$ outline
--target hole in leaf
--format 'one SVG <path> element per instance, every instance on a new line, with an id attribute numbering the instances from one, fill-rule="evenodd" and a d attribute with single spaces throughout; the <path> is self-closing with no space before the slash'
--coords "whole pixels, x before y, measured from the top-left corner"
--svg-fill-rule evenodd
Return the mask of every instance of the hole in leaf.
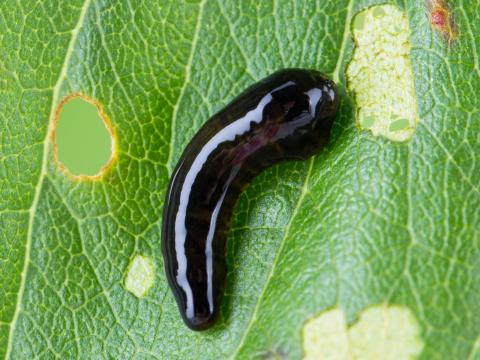
<path id="1" fill-rule="evenodd" d="M 101 177 L 109 167 L 114 157 L 115 141 L 113 129 L 107 116 L 98 102 L 78 94 L 74 94 L 64 99 L 59 106 L 57 110 L 55 130 L 53 136 L 55 158 L 59 166 L 70 175 L 74 177 L 96 179 Z"/>

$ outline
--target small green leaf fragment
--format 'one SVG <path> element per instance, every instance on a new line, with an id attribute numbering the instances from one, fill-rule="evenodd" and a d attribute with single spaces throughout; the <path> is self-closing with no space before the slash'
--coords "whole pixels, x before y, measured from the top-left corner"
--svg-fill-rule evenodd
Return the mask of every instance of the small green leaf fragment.
<path id="1" fill-rule="evenodd" d="M 366 18 L 366 14 L 367 13 L 363 12 L 361 13 L 355 17 L 354 24 L 354 29 L 360 31 L 362 30 L 365 24 Z"/>
<path id="2" fill-rule="evenodd" d="M 142 255 L 136 255 L 127 268 L 125 279 L 125 288 L 136 296 L 139 297 L 145 297 L 152 286 L 153 286 L 155 274 L 155 268 L 153 260 L 150 257 Z"/>
<path id="3" fill-rule="evenodd" d="M 375 121 L 375 118 L 373 116 L 369 115 L 370 116 L 364 116 L 361 121 L 362 127 L 362 128 L 367 129 L 371 127 Z"/>
<path id="4" fill-rule="evenodd" d="M 376 6 L 372 8 L 372 13 L 374 17 L 381 17 L 386 14 L 386 13 L 383 7 L 381 6 Z"/>
<path id="5" fill-rule="evenodd" d="M 407 128 L 409 124 L 409 120 L 407 119 L 398 119 L 400 120 L 396 120 L 390 124 L 389 130 L 393 132 L 403 130 Z"/>

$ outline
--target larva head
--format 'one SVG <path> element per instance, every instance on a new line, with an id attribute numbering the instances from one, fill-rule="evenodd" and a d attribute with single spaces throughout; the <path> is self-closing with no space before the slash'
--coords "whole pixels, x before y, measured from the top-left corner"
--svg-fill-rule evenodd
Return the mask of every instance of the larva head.
<path id="1" fill-rule="evenodd" d="M 280 85 L 271 91 L 272 100 L 268 106 L 266 121 L 271 123 L 264 128 L 275 128 L 271 141 L 279 144 L 283 150 L 282 154 L 285 158 L 304 159 L 309 157 L 316 153 L 328 143 L 331 127 L 337 111 L 339 102 L 337 89 L 335 84 L 319 72 L 293 69 L 278 73 Z"/>

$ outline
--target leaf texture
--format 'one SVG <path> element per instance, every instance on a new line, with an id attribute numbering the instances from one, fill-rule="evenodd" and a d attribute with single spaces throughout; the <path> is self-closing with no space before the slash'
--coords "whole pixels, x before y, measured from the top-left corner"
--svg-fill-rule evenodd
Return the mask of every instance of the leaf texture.
<path id="1" fill-rule="evenodd" d="M 0 3 L 0 356 L 12 359 L 54 358 L 177 359 L 261 358 L 273 353 L 291 359 L 302 358 L 301 329 L 307 319 L 334 306 L 343 308 L 350 323 L 368 306 L 385 303 L 407 306 L 418 320 L 425 345 L 422 359 L 477 359 L 480 355 L 480 163 L 478 158 L 480 137 L 480 23 L 477 2 L 451 1 L 451 7 L 460 35 L 451 45 L 430 26 L 424 2 L 414 0 L 391 2 L 407 12 L 412 32 L 412 57 L 420 122 L 410 143 L 396 143 L 356 130 L 354 104 L 343 74 L 352 55 L 351 20 L 357 12 L 380 1 L 352 0 L 196 1 L 8 0 Z M 162 205 L 169 176 L 185 145 L 202 124 L 252 82 L 284 67 L 315 68 L 335 78 L 344 96 L 329 148 L 310 161 L 277 165 L 259 176 L 239 199 L 228 244 L 228 285 L 220 324 L 206 333 L 193 333 L 183 325 L 165 278 L 160 248 Z M 101 182 L 71 181 L 53 163 L 51 133 L 55 108 L 64 96 L 78 91 L 101 102 L 119 136 L 116 163 Z M 123 289 L 123 277 L 130 261 L 138 253 L 153 257 L 157 271 L 154 285 L 147 298 L 139 299 Z"/>

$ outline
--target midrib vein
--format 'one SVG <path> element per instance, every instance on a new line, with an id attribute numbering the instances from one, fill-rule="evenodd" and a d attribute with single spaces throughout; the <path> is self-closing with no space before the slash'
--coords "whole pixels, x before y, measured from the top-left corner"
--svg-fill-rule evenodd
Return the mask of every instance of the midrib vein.
<path id="1" fill-rule="evenodd" d="M 203 14 L 205 4 L 207 0 L 203 0 L 199 5 L 198 15 L 193 37 L 192 39 L 192 43 L 190 52 L 185 69 L 185 79 L 172 113 L 171 132 L 169 155 L 166 164 L 167 169 L 171 174 L 173 170 L 172 164 L 173 158 L 174 141 L 176 122 L 178 114 L 178 109 L 181 102 L 184 96 L 185 91 L 189 82 L 191 78 L 191 69 L 193 62 L 193 58 L 196 50 Z"/>
<path id="2" fill-rule="evenodd" d="M 230 358 L 231 359 L 235 359 L 242 348 L 251 329 L 257 318 L 258 311 L 266 290 L 275 271 L 279 256 L 283 249 L 287 238 L 289 237 L 292 225 L 308 191 L 310 177 L 313 169 L 314 157 L 310 159 L 309 167 L 302 187 L 301 192 L 289 221 L 286 226 L 285 231 L 278 250 L 276 254 L 264 285 L 256 303 L 255 307 L 245 330 L 238 344 Z M 349 0 L 347 7 L 347 12 L 345 20 L 345 25 L 340 49 L 338 55 L 337 62 L 332 76 L 334 81 L 338 84 L 341 83 L 339 76 L 342 63 L 345 55 L 346 45 L 350 32 L 350 25 L 352 18 L 354 0 Z"/>
<path id="3" fill-rule="evenodd" d="M 58 79 L 53 89 L 51 108 L 49 116 L 48 128 L 43 141 L 43 151 L 41 167 L 38 181 L 35 188 L 34 197 L 31 206 L 28 211 L 29 217 L 23 269 L 22 269 L 20 286 L 18 292 L 15 312 L 10 325 L 7 348 L 5 359 L 9 359 L 10 357 L 13 345 L 13 336 L 21 309 L 26 283 L 26 279 L 28 268 L 30 261 L 33 226 L 34 219 L 40 196 L 43 182 L 47 171 L 48 153 L 50 142 L 50 136 L 53 129 L 57 103 L 59 99 L 60 91 L 63 81 L 66 76 L 68 68 L 78 34 L 85 20 L 86 14 L 92 0 L 86 0 L 82 6 L 77 24 L 72 31 L 71 38 L 69 43 Z"/>
<path id="4" fill-rule="evenodd" d="M 338 56 L 336 65 L 334 71 L 333 75 L 332 75 L 334 82 L 338 84 L 341 83 L 339 76 L 341 67 L 345 54 L 346 46 L 348 38 L 350 34 L 350 26 L 352 18 L 354 0 L 349 0 L 347 7 L 347 12 L 345 22 L 344 31 L 341 43 L 341 47 Z"/>
<path id="5" fill-rule="evenodd" d="M 291 216 L 289 221 L 286 226 L 284 234 L 279 247 L 276 254 L 264 285 L 258 299 L 249 322 L 237 347 L 234 353 L 232 354 L 231 359 L 235 359 L 239 352 L 243 346 L 246 339 L 250 331 L 250 330 L 257 318 L 257 314 L 263 297 L 273 275 L 274 274 L 279 257 L 279 255 L 282 251 L 287 238 L 289 237 L 292 225 L 306 194 L 307 194 L 308 184 L 313 167 L 314 157 L 309 160 L 309 167 L 302 187 L 301 192 Z"/>

